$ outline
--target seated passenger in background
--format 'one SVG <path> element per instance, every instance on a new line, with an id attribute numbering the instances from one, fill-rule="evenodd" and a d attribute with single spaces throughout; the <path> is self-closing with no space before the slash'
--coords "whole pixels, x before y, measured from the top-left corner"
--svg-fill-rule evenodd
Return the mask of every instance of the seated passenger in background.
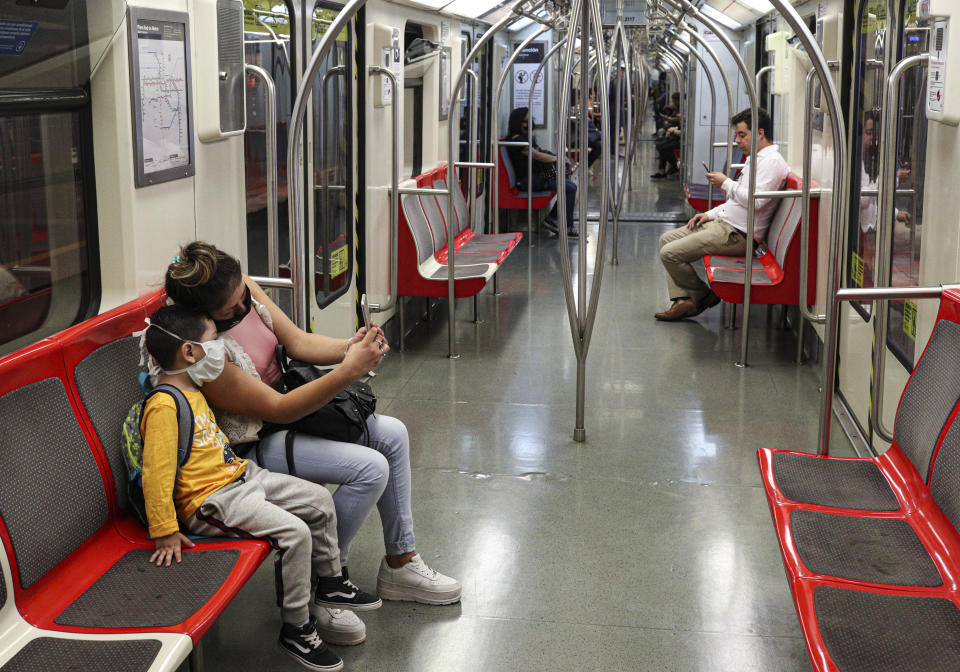
<path id="1" fill-rule="evenodd" d="M 659 240 L 660 258 L 666 271 L 669 296 L 673 303 L 668 310 L 655 314 L 656 320 L 673 321 L 694 316 L 719 303 L 719 299 L 700 278 L 691 263 L 709 254 L 729 256 L 745 255 L 749 188 L 748 183 L 751 142 L 751 113 L 748 108 L 731 119 L 737 145 L 746 156 L 745 165 L 736 181 L 722 173 L 712 172 L 706 175 L 709 182 L 725 192 L 728 201 L 711 210 L 695 215 L 686 225 L 662 235 Z M 760 109 L 758 117 L 757 191 L 777 190 L 782 187 L 790 171 L 777 146 L 772 144 L 771 121 L 766 111 Z M 776 199 L 761 199 L 756 201 L 754 237 L 757 242 L 763 241 L 772 215 L 777 205 Z"/>
<path id="2" fill-rule="evenodd" d="M 207 536 L 229 536 L 266 539 L 277 552 L 278 597 L 284 622 L 279 637 L 280 646 L 301 663 L 314 670 L 342 670 L 342 660 L 322 642 L 309 609 L 312 576 L 318 581 L 316 603 L 329 607 L 369 610 L 381 606 L 381 600 L 358 589 L 341 573 L 336 528 L 336 515 L 331 494 L 325 487 L 287 475 L 273 473 L 235 455 L 199 389 L 207 382 L 218 378 L 225 364 L 225 349 L 212 320 L 178 306 L 166 306 L 155 312 L 143 336 L 147 351 L 164 372 L 158 381 L 180 388 L 193 410 L 195 429 L 190 453 L 178 472 L 177 459 L 179 431 L 176 404 L 168 394 L 154 394 L 145 404 L 141 426 L 143 445 L 143 490 L 149 530 L 157 548 L 149 559 L 159 566 L 181 561 L 181 547 L 195 545 L 179 532 L 178 518 L 191 533 Z"/>
<path id="3" fill-rule="evenodd" d="M 558 177 L 556 173 L 557 156 L 542 151 L 533 139 L 533 169 L 531 190 L 535 192 L 557 190 L 558 184 Z M 529 110 L 526 106 L 512 110 L 508 124 L 508 134 L 506 140 L 527 142 L 528 138 Z M 527 178 L 527 159 L 530 150 L 519 147 L 508 147 L 507 151 L 516 176 L 517 188 L 522 192 L 528 191 Z M 565 179 L 566 209 L 566 222 L 568 237 L 579 237 L 573 223 L 574 205 L 576 201 L 577 185 L 569 179 Z M 558 230 L 557 215 L 557 203 L 543 225 L 555 234 Z M 568 159 L 567 166 L 571 167 Z"/>

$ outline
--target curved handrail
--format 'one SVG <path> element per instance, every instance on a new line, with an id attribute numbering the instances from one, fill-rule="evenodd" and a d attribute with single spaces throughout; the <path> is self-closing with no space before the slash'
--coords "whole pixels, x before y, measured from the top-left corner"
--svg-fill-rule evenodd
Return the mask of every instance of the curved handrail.
<path id="1" fill-rule="evenodd" d="M 267 188 L 267 236 L 268 276 L 279 277 L 279 253 L 278 211 L 277 140 L 276 105 L 276 88 L 273 80 L 267 71 L 257 65 L 245 64 L 245 71 L 259 79 L 264 84 L 265 98 L 265 153 Z"/>
<path id="2" fill-rule="evenodd" d="M 883 120 L 882 143 L 880 159 L 879 206 L 877 216 L 877 237 L 874 286 L 886 281 L 890 274 L 894 213 L 895 208 L 894 193 L 896 186 L 896 123 L 899 116 L 897 112 L 900 96 L 899 82 L 906 71 L 929 61 L 929 54 L 924 53 L 902 59 L 893 69 L 887 79 Z M 886 428 L 883 422 L 882 410 L 883 406 L 887 335 L 889 318 L 886 299 L 877 300 L 874 316 L 873 361 L 871 386 L 870 425 L 873 431 L 884 440 L 893 443 L 893 431 Z"/>
<path id="3" fill-rule="evenodd" d="M 398 237 L 400 197 L 399 190 L 399 176 L 400 172 L 399 159 L 400 125 L 398 87 L 398 81 L 392 69 L 377 65 L 368 67 L 368 74 L 378 74 L 387 76 L 393 88 L 394 96 L 392 103 L 392 145 L 390 231 L 390 259 L 391 267 L 389 300 L 384 303 L 370 303 L 369 307 L 372 312 L 384 312 L 393 309 L 398 303 Z"/>
<path id="4" fill-rule="evenodd" d="M 567 38 L 563 38 L 554 44 L 552 48 L 546 53 L 542 61 L 535 72 L 531 82 L 528 98 L 528 109 L 532 111 L 533 97 L 538 79 L 543 69 L 553 56 L 562 46 L 566 44 Z M 528 187 L 527 194 L 527 232 L 528 238 L 532 233 L 532 209 L 533 191 L 532 187 L 533 163 L 533 153 L 528 151 L 527 182 Z M 528 124 L 528 146 L 532 148 L 533 144 L 533 120 L 531 114 L 531 123 Z M 532 240 L 528 240 L 528 245 L 533 246 Z M 557 148 L 558 153 L 564 150 Z M 546 114 L 546 105 L 543 106 Z"/>

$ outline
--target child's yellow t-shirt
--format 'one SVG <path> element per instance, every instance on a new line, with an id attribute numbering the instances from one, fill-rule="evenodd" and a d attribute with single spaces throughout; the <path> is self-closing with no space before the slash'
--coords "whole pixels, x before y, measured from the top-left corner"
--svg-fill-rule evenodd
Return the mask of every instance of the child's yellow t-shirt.
<path id="1" fill-rule="evenodd" d="M 217 425 L 214 415 L 202 394 L 196 391 L 184 391 L 185 396 L 194 412 L 194 437 L 190 454 L 176 477 L 176 461 L 179 435 L 175 401 L 170 395 L 163 393 L 152 395 L 145 405 L 141 423 L 141 430 L 144 441 L 143 452 L 143 490 L 150 537 L 156 538 L 178 532 L 177 515 L 182 521 L 192 516 L 208 496 L 240 477 L 245 471 L 247 461 L 236 457 L 229 445 L 229 441 Z"/>

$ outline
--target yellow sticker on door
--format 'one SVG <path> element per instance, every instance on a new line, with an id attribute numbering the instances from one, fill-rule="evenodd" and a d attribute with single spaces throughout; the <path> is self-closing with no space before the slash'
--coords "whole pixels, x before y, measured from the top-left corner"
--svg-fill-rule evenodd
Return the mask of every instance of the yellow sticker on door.
<path id="1" fill-rule="evenodd" d="M 903 307 L 903 331 L 910 339 L 915 341 L 916 337 L 917 305 L 914 301 L 906 300 Z"/>
<path id="2" fill-rule="evenodd" d="M 850 269 L 850 273 L 852 278 L 858 287 L 863 287 L 865 263 L 863 258 L 855 252 L 852 252 Z"/>
<path id="3" fill-rule="evenodd" d="M 330 263 L 330 277 L 334 278 L 346 272 L 349 258 L 349 250 L 348 246 L 344 245 L 333 250 L 331 254 Z"/>

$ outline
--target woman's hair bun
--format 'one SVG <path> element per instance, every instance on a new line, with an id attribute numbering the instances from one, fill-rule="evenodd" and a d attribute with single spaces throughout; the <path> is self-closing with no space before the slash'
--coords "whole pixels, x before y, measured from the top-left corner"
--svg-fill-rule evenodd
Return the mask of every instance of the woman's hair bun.
<path id="1" fill-rule="evenodd" d="M 203 241 L 194 241 L 182 247 L 178 255 L 170 265 L 168 271 L 170 278 L 187 287 L 195 287 L 203 285 L 210 281 L 217 272 L 218 262 L 218 251 L 216 247 Z"/>

